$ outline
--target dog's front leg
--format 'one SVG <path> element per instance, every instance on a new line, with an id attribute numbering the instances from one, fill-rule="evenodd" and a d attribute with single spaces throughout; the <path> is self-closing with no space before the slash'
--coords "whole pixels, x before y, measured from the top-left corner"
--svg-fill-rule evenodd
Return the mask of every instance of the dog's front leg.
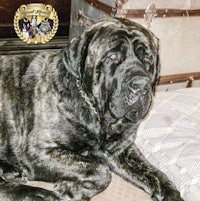
<path id="1" fill-rule="evenodd" d="M 125 150 L 120 154 L 119 155 L 115 154 L 108 156 L 108 163 L 112 170 L 112 171 L 126 180 L 141 188 L 151 195 L 152 199 L 155 201 L 182 201 L 184 200 L 180 197 L 180 193 L 177 191 L 173 185 L 164 174 L 150 164 L 144 157 L 135 144 L 133 144 Z"/>
<path id="2" fill-rule="evenodd" d="M 0 183 L 0 201 L 60 201 L 60 199 L 54 192 L 50 191 L 44 189 L 31 186 L 27 186 L 22 184 L 17 183 L 1 182 Z"/>
<path id="3" fill-rule="evenodd" d="M 111 177 L 109 168 L 92 156 L 87 156 L 70 152 L 60 149 L 55 149 L 44 153 L 37 151 L 37 153 L 41 153 L 36 157 L 35 157 L 33 166 L 35 171 L 35 180 L 54 182 L 54 191 L 57 196 L 62 200 L 69 201 L 84 201 L 88 200 L 92 197 L 104 190 L 108 185 L 110 183 Z"/>

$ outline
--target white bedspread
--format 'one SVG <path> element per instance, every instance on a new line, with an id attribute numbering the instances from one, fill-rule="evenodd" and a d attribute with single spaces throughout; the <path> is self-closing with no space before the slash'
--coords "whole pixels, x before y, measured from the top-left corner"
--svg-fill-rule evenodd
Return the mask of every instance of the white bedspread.
<path id="1" fill-rule="evenodd" d="M 166 92 L 158 92 L 156 95 L 155 101 L 151 111 L 147 118 L 142 123 L 139 128 L 136 143 L 148 160 L 167 175 L 181 193 L 182 198 L 186 201 L 200 201 L 200 88 L 189 88 Z"/>

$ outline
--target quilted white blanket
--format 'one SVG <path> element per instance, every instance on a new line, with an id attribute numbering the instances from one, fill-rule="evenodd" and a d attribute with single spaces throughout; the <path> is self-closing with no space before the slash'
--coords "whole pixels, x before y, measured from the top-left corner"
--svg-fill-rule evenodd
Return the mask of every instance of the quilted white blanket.
<path id="1" fill-rule="evenodd" d="M 167 175 L 172 182 L 174 183 L 181 193 L 182 198 L 186 201 L 200 201 L 200 88 L 189 88 L 166 92 L 158 92 L 156 95 L 155 101 L 149 116 L 142 123 L 139 128 L 136 143 L 148 160 Z"/>

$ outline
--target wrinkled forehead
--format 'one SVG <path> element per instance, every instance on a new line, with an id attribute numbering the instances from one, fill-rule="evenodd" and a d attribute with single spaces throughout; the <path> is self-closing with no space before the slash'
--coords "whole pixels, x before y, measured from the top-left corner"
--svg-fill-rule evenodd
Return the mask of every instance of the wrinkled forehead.
<path id="1" fill-rule="evenodd" d="M 129 45 L 134 43 L 134 41 L 138 40 L 145 44 L 148 47 L 154 52 L 156 53 L 157 52 L 158 44 L 158 40 L 152 33 L 141 26 L 137 24 L 129 25 L 120 24 L 114 23 L 108 23 L 100 24 L 96 35 L 99 37 L 95 37 L 91 44 L 91 49 L 93 53 L 97 52 L 102 52 L 102 53 L 111 49 L 117 46 L 125 44 Z"/>

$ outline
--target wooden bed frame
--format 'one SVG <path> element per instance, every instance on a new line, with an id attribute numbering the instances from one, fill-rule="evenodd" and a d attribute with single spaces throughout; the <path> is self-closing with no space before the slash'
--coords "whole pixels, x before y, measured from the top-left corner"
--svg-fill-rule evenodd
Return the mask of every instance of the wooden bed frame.
<path id="1" fill-rule="evenodd" d="M 192 87 L 192 84 L 194 80 L 200 80 L 200 72 L 193 72 L 189 73 L 178 74 L 168 75 L 164 75 L 159 77 L 158 85 L 164 85 L 173 84 L 182 83 L 186 82 L 186 87 L 189 88 L 187 87 Z"/>

